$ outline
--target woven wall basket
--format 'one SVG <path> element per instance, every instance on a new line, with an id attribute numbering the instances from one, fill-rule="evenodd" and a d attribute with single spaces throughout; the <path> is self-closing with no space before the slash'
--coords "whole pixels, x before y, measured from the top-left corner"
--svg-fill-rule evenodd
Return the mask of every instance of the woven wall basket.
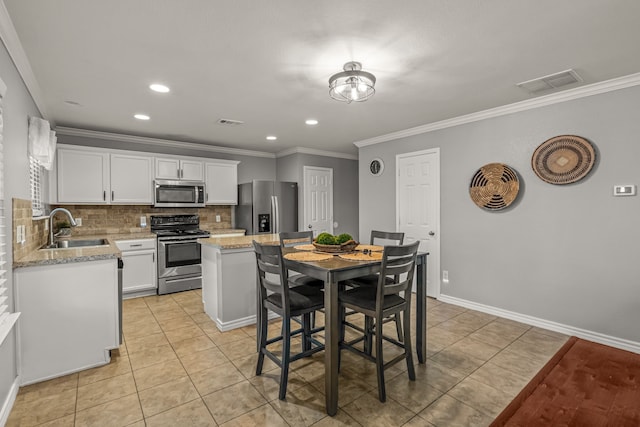
<path id="1" fill-rule="evenodd" d="M 516 172 L 506 165 L 499 163 L 490 163 L 480 168 L 474 175 L 471 181 L 469 190 L 471 198 L 476 205 L 482 208 L 490 210 L 500 210 L 506 208 L 514 202 L 519 192 L 519 181 Z"/>
<path id="2" fill-rule="evenodd" d="M 585 139 L 579 136 L 567 135 L 562 135 L 551 138 L 540 145 L 535 151 L 532 157 L 532 168 L 538 177 L 544 181 L 552 184 L 561 185 L 576 182 L 584 178 L 592 169 L 594 165 L 596 157 L 596 153 L 594 147 Z"/>

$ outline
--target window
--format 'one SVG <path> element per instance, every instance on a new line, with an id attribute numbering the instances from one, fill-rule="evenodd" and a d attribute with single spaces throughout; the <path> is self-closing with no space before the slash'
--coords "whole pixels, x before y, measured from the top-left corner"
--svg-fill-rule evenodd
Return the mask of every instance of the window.
<path id="1" fill-rule="evenodd" d="M 7 241 L 6 237 L 7 227 L 5 219 L 4 184 L 3 136 L 3 129 L 2 102 L 6 88 L 1 79 L 0 82 L 0 346 L 17 320 L 19 313 L 10 313 L 9 308 L 9 294 L 7 286 L 7 271 L 10 267 L 7 263 L 7 247 L 6 245 Z"/>
<path id="2" fill-rule="evenodd" d="M 42 199 L 42 185 L 43 167 L 39 161 L 30 156 L 29 158 L 30 164 L 30 179 L 31 195 L 33 216 L 35 217 L 44 215 L 44 207 Z"/>

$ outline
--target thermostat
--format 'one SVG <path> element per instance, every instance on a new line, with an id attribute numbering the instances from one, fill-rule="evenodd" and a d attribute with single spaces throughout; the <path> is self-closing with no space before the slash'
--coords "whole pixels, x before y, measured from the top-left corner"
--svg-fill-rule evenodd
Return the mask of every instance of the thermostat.
<path id="1" fill-rule="evenodd" d="M 632 196 L 636 195 L 636 186 L 634 185 L 615 185 L 613 195 L 616 196 Z"/>

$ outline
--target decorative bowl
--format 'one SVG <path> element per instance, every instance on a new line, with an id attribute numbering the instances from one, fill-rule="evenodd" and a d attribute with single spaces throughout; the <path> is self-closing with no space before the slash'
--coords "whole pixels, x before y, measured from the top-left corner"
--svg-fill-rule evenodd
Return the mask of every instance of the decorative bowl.
<path id="1" fill-rule="evenodd" d="M 358 244 L 359 243 L 353 240 L 348 241 L 343 243 L 339 245 L 333 245 L 319 244 L 315 242 L 312 243 L 316 250 L 320 252 L 335 253 L 342 253 L 349 252 L 353 251 Z"/>

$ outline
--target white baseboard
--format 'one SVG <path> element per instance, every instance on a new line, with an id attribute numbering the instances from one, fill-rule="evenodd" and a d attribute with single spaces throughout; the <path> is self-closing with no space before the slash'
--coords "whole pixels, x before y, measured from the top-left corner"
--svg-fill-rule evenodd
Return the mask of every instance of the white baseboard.
<path id="1" fill-rule="evenodd" d="M 549 330 L 580 338 L 629 351 L 640 354 L 640 343 L 579 328 L 535 317 L 514 312 L 462 299 L 441 294 L 438 300 L 447 303 L 508 319 Z"/>
<path id="2" fill-rule="evenodd" d="M 251 315 L 244 318 L 238 319 L 228 322 L 222 322 L 218 319 L 215 319 L 215 323 L 219 330 L 223 332 L 229 331 L 235 329 L 242 327 L 256 324 L 257 320 L 255 315 Z M 269 311 L 269 320 L 281 317 L 274 313 Z"/>
<path id="3" fill-rule="evenodd" d="M 15 402 L 19 389 L 19 385 L 20 381 L 19 377 L 16 377 L 2 406 L 0 410 L 0 426 L 5 426 L 8 420 L 11 411 Z"/>

